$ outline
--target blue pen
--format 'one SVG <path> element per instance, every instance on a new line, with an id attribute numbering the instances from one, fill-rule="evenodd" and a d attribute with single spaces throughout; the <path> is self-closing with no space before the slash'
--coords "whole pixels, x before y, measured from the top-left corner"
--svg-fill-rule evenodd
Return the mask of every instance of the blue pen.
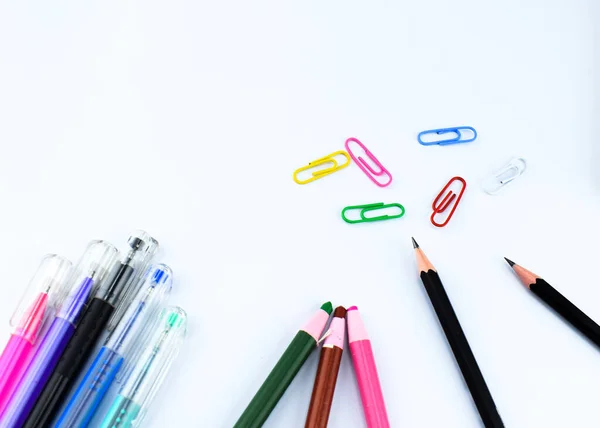
<path id="1" fill-rule="evenodd" d="M 120 322 L 97 355 L 91 367 L 78 387 L 54 428 L 83 428 L 88 426 L 104 396 L 119 372 L 128 372 L 121 366 L 132 364 L 136 353 L 144 346 L 140 341 L 144 339 L 146 332 L 156 324 L 165 301 L 171 290 L 172 284 L 172 273 L 170 268 L 162 263 L 150 268 L 144 279 L 144 283 Z"/>

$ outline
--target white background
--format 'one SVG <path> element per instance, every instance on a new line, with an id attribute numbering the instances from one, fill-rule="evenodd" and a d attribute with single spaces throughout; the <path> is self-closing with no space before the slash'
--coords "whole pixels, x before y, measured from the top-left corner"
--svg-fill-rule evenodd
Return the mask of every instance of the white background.
<path id="1" fill-rule="evenodd" d="M 88 240 L 100 237 L 121 245 L 133 228 L 144 228 L 162 242 L 161 260 L 171 265 L 177 277 L 172 302 L 186 307 L 190 318 L 187 345 L 153 405 L 146 427 L 231 427 L 299 327 L 324 301 L 360 307 L 374 346 L 393 427 L 481 427 L 479 418 L 417 275 L 410 239 L 414 235 L 439 271 L 507 427 L 598 427 L 599 352 L 521 286 L 501 257 L 509 257 L 540 274 L 594 318 L 600 319 L 600 285 L 594 277 L 599 235 L 598 58 L 596 46 L 600 7 L 596 0 L 312 1 L 174 1 L 32 2 L 0 1 L 0 198 L 2 202 L 0 284 L 1 341 L 9 337 L 8 317 L 43 254 L 56 251 L 76 261 Z M 350 135 L 361 139 L 394 174 L 394 184 L 383 190 L 373 185 L 355 165 L 304 187 L 291 181 L 294 169 L 340 148 Z M 315 351 L 264 427 L 303 427 L 319 355 Z M 345 354 L 331 415 L 331 427 L 365 427 L 349 353 Z M 432 200 L 450 176 L 461 175 L 469 182 L 467 193 L 449 226 L 440 230 L 429 224 Z M 402 203 L 408 211 L 402 220 L 350 226 L 339 218 L 343 206 L 381 201 Z M 455 125 L 473 125 L 481 134 L 476 142 L 462 146 L 420 147 L 415 138 L 420 130 Z M 529 160 L 527 173 L 496 198 L 481 192 L 482 179 L 517 154 Z"/>

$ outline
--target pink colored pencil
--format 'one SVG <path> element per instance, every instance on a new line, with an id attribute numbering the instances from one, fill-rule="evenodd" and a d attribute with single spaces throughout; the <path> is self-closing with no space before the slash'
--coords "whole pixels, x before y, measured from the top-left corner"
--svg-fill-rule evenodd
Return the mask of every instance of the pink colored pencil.
<path id="1" fill-rule="evenodd" d="M 353 306 L 347 309 L 347 317 L 349 344 L 359 388 L 365 416 L 368 428 L 389 428 L 390 426 L 382 390 L 378 374 L 370 339 L 365 328 L 357 307 Z"/>

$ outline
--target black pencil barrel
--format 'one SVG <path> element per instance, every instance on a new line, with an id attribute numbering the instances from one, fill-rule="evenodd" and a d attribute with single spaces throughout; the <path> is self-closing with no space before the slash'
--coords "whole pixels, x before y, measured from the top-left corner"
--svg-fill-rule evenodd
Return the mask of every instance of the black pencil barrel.
<path id="1" fill-rule="evenodd" d="M 543 279 L 538 278 L 535 284 L 530 284 L 530 290 L 534 293 L 567 321 L 598 346 L 600 347 L 600 326 L 589 317 Z"/>
<path id="2" fill-rule="evenodd" d="M 421 278 L 442 327 L 477 408 L 486 428 L 503 428 L 504 426 L 493 399 L 471 349 L 447 294 L 437 273 L 431 270 L 427 272 L 421 272 Z"/>

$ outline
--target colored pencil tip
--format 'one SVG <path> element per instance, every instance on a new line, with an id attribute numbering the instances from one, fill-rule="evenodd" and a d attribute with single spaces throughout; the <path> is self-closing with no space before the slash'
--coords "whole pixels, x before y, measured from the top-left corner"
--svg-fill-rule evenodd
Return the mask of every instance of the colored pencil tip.
<path id="1" fill-rule="evenodd" d="M 358 310 L 357 306 L 352 306 L 348 308 L 347 311 L 348 312 Z"/>
<path id="2" fill-rule="evenodd" d="M 512 267 L 516 264 L 515 263 L 509 259 L 505 257 L 504 257 L 507 263 Z"/>
<path id="3" fill-rule="evenodd" d="M 332 312 L 333 311 L 333 307 L 331 302 L 325 302 L 321 307 L 321 309 L 328 313 L 330 315 Z"/>
<path id="4" fill-rule="evenodd" d="M 415 239 L 414 238 L 413 236 L 412 238 L 413 246 L 415 249 L 419 248 L 419 246 Z"/>
<path id="5" fill-rule="evenodd" d="M 345 318 L 347 311 L 343 306 L 340 306 L 335 309 L 334 314 L 333 316 L 337 318 Z"/>

